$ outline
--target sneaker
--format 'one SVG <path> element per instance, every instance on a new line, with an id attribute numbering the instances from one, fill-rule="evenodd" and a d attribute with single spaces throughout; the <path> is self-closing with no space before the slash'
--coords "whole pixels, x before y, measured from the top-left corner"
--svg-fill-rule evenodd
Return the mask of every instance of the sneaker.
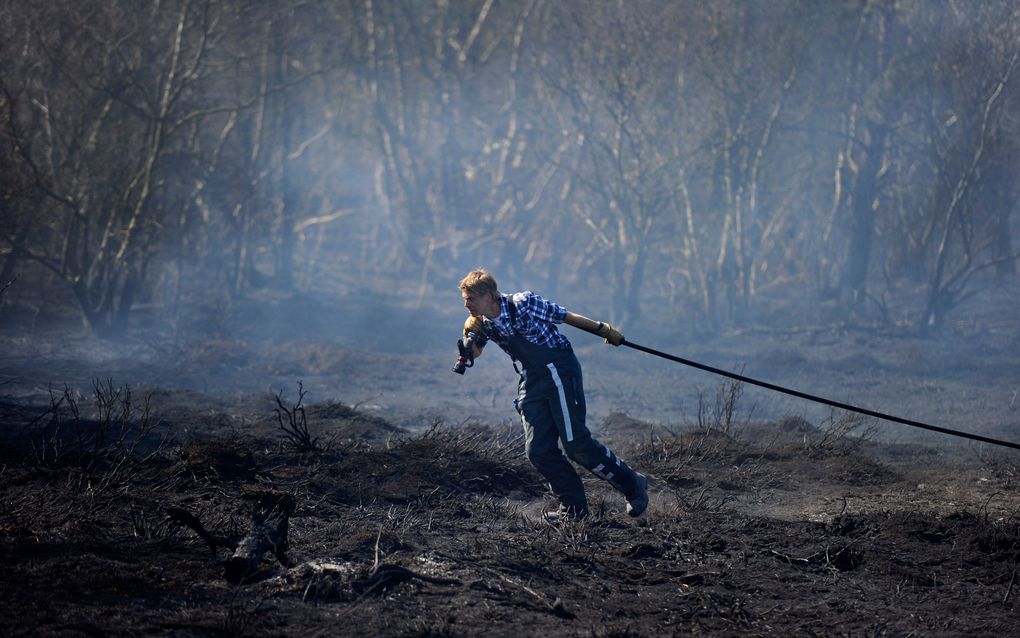
<path id="1" fill-rule="evenodd" d="M 631 495 L 627 497 L 627 512 L 629 516 L 634 517 L 641 516 L 647 508 L 649 502 L 647 489 L 648 483 L 647 478 L 640 473 L 636 473 L 636 486 L 634 491 Z"/>
<path id="2" fill-rule="evenodd" d="M 567 507 L 562 505 L 556 510 L 545 512 L 543 515 L 544 520 L 553 524 L 557 524 L 565 521 L 574 522 L 580 521 L 588 517 L 588 511 L 586 507 L 581 508 L 575 507 Z"/>

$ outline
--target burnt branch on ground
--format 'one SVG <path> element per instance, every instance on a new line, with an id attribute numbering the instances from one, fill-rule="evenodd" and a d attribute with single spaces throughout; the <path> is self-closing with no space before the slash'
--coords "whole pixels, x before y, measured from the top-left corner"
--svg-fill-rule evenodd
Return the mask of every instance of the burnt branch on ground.
<path id="1" fill-rule="evenodd" d="M 167 508 L 166 514 L 169 521 L 186 527 L 192 529 L 206 543 L 209 548 L 211 553 L 215 555 L 217 549 L 221 547 L 233 550 L 237 548 L 238 543 L 238 539 L 232 539 L 217 535 L 207 530 L 198 517 L 183 508 L 175 507 Z"/>
<path id="2" fill-rule="evenodd" d="M 323 448 L 319 445 L 318 437 L 313 437 L 309 431 L 306 412 L 302 402 L 307 393 L 303 387 L 303 382 L 298 382 L 298 401 L 288 408 L 283 402 L 281 392 L 274 395 L 277 406 L 275 411 L 280 429 L 284 436 L 284 444 L 288 449 L 298 452 L 320 452 Z"/>
<path id="3" fill-rule="evenodd" d="M 287 556 L 289 522 L 297 503 L 292 495 L 264 492 L 255 494 L 255 500 L 249 532 L 241 538 L 232 538 L 212 533 L 206 529 L 198 517 L 182 508 L 172 507 L 167 509 L 167 516 L 170 521 L 192 529 L 207 544 L 213 556 L 220 547 L 232 550 L 232 555 L 224 563 L 224 577 L 230 584 L 239 585 L 256 573 L 266 553 L 272 553 L 285 568 L 291 564 Z"/>

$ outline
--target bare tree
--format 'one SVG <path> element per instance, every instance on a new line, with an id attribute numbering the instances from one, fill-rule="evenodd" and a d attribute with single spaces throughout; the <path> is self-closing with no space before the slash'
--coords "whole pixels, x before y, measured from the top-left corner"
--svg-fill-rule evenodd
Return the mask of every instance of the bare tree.
<path id="1" fill-rule="evenodd" d="M 550 295 L 579 294 L 598 276 L 615 322 L 640 317 L 643 299 L 666 300 L 663 319 L 692 319 L 705 328 L 752 321 L 776 298 L 811 293 L 834 308 L 933 327 L 986 283 L 984 273 L 1007 277 L 1016 269 L 1011 223 L 1016 195 L 1016 85 L 1018 10 L 1008 0 L 992 0 L 965 12 L 960 5 L 859 0 L 822 6 L 803 0 L 776 3 L 712 2 L 446 2 L 256 3 L 200 0 L 86 1 L 34 6 L 0 0 L 0 283 L 43 272 L 70 292 L 86 323 L 99 334 L 122 332 L 139 301 L 231 303 L 262 288 L 299 292 L 319 285 L 354 290 L 379 281 L 422 305 L 435 282 L 452 280 L 463 267 L 485 263 Z"/>
<path id="2" fill-rule="evenodd" d="M 919 283 L 918 310 L 908 303 L 902 304 L 904 313 L 913 314 L 912 322 L 922 331 L 940 329 L 949 311 L 981 290 L 977 275 L 998 265 L 1014 263 L 1018 256 L 1003 248 L 999 235 L 1012 210 L 1015 185 L 996 176 L 1015 168 L 1016 154 L 1008 111 L 1017 101 L 1016 74 L 1020 52 L 1015 46 L 1015 33 L 1020 24 L 1020 15 L 1010 3 L 989 3 L 976 13 L 961 14 L 946 7 L 940 12 L 910 14 L 902 17 L 918 49 L 927 54 L 952 34 L 955 46 L 938 49 L 934 61 L 937 73 L 915 74 L 909 84 L 916 88 L 909 106 L 913 117 L 902 125 L 890 153 L 891 171 L 900 191 L 899 202 L 878 228 L 888 238 L 886 271 L 891 279 Z M 970 28 L 975 23 L 985 24 L 989 29 L 977 32 Z M 902 71 L 894 77 L 903 86 L 906 76 Z"/>
<path id="3" fill-rule="evenodd" d="M 13 62 L 23 68 L 4 71 L 2 87 L 7 107 L 3 128 L 9 144 L 17 150 L 16 160 L 30 176 L 41 208 L 36 224 L 36 242 L 25 233 L 7 232 L 4 239 L 23 255 L 45 266 L 69 285 L 86 323 L 99 334 L 110 334 L 124 329 L 131 307 L 142 293 L 169 203 L 161 191 L 168 158 L 175 150 L 183 124 L 201 114 L 188 90 L 203 71 L 208 51 L 213 44 L 215 22 L 208 5 L 183 1 L 171 7 L 160 5 L 81 3 L 73 11 L 47 6 L 20 13 L 22 56 Z M 30 66 L 37 66 L 44 72 L 28 73 Z"/>
<path id="4" fill-rule="evenodd" d="M 570 206 L 573 226 L 589 237 L 576 258 L 585 279 L 593 270 L 607 272 L 613 320 L 622 321 L 639 317 L 648 263 L 664 233 L 656 237 L 656 233 L 672 226 L 667 210 L 676 189 L 672 179 L 682 170 L 684 142 L 678 137 L 681 109 L 663 108 L 665 104 L 682 105 L 675 45 L 678 40 L 676 13 L 653 4 L 601 5 L 582 12 L 568 5 L 560 7 L 552 17 L 557 27 L 555 38 L 580 42 L 581 46 L 563 48 L 543 72 L 543 83 L 559 97 L 550 107 L 570 114 L 562 123 L 568 132 L 570 158 L 561 159 L 575 193 Z M 602 32 L 606 37 L 586 39 L 584 33 Z M 630 48 L 640 41 L 642 49 Z"/>

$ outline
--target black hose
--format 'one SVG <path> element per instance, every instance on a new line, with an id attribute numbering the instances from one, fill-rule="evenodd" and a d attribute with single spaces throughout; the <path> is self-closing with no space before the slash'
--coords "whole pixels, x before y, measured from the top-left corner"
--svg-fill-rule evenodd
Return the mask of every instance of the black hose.
<path id="1" fill-rule="evenodd" d="M 889 421 L 927 430 L 1020 450 L 1020 443 L 1010 442 L 952 429 L 936 426 L 913 420 L 894 416 L 836 401 L 776 385 L 739 374 L 730 372 L 646 347 L 626 340 L 621 344 L 637 350 L 679 363 L 736 380 L 811 401 Z"/>

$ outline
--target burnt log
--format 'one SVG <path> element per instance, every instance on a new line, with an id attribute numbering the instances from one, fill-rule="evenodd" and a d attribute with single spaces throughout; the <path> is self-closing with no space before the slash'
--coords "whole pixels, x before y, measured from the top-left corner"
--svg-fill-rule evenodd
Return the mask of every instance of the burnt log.
<path id="1" fill-rule="evenodd" d="M 283 566 L 289 566 L 286 554 L 288 545 L 287 540 L 289 518 L 293 513 L 296 504 L 293 496 L 270 493 L 262 493 L 258 496 L 252 519 L 251 531 L 239 541 L 233 554 L 224 564 L 224 576 L 230 584 L 239 584 L 256 572 L 266 553 L 270 551 Z"/>

